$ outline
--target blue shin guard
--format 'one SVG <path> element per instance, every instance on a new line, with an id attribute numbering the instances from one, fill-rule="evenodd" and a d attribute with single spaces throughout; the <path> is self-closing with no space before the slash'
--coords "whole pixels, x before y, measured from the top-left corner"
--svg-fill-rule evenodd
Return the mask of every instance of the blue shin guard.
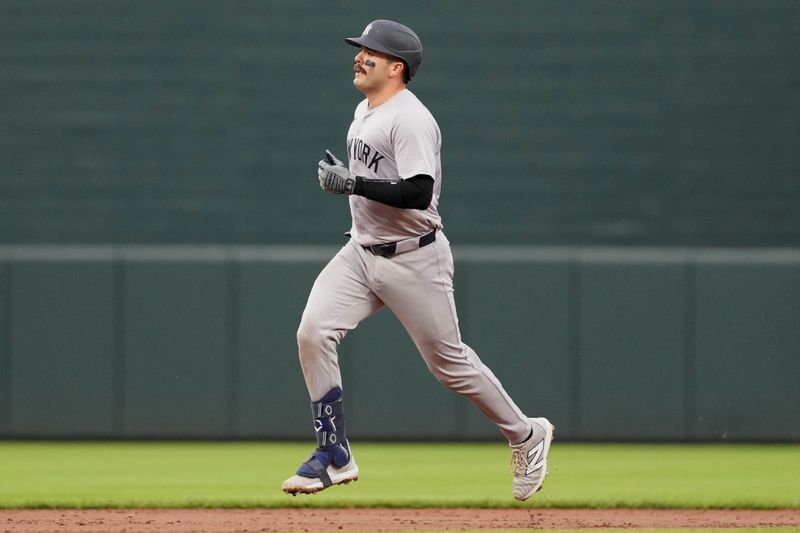
<path id="1" fill-rule="evenodd" d="M 337 387 L 328 392 L 321 400 L 311 403 L 312 413 L 318 446 L 309 459 L 301 465 L 297 471 L 298 475 L 310 478 L 320 478 L 325 489 L 332 484 L 327 471 L 327 466 L 342 467 L 349 463 L 351 456 L 345 432 L 345 423 L 343 405 L 342 390 Z"/>

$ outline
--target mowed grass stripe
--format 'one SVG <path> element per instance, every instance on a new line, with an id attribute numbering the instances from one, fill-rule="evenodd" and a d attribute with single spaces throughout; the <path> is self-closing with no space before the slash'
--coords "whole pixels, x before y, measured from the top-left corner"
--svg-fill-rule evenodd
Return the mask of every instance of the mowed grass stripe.
<path id="1" fill-rule="evenodd" d="M 360 480 L 345 487 L 334 487 L 318 495 L 291 497 L 280 492 L 280 482 L 292 473 L 311 450 L 307 443 L 248 443 L 0 442 L 0 508 L 170 507 L 336 507 L 347 506 L 430 507 L 453 506 L 484 507 L 642 507 L 665 508 L 800 508 L 800 445 L 721 445 L 553 444 L 549 475 L 543 491 L 526 503 L 516 503 L 511 497 L 510 452 L 505 444 L 412 444 L 354 443 L 353 449 L 361 470 Z"/>

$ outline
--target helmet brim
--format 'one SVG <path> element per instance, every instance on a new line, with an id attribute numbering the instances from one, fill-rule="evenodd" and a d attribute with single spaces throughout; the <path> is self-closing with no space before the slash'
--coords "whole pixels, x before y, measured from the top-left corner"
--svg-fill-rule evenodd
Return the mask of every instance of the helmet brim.
<path id="1" fill-rule="evenodd" d="M 371 39 L 369 35 L 366 35 L 354 38 L 346 38 L 344 39 L 346 43 L 356 47 L 365 47 L 375 51 L 385 53 L 394 56 L 396 52 L 390 50 L 375 39 Z"/>

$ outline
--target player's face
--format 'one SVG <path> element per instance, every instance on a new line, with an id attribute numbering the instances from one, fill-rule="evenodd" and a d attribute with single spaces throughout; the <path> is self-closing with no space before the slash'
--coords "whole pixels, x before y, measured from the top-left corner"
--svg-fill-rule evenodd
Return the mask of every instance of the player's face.
<path id="1" fill-rule="evenodd" d="M 354 59 L 354 76 L 353 83 L 356 88 L 363 92 L 369 92 L 380 90 L 390 78 L 393 67 L 397 62 L 392 60 L 388 55 L 370 49 L 363 46 L 356 55 Z"/>

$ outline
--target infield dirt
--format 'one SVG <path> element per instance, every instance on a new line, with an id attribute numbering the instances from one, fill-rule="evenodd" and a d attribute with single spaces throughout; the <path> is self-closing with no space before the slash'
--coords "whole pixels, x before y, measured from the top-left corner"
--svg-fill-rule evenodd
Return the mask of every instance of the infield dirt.
<path id="1" fill-rule="evenodd" d="M 0 531 L 17 533 L 48 532 L 114 533 L 193 532 L 266 532 L 289 531 L 318 532 L 358 531 L 371 532 L 429 530 L 520 529 L 630 528 L 695 528 L 800 527 L 800 509 L 784 510 L 658 510 L 636 509 L 432 509 L 172 509 L 0 510 Z"/>

